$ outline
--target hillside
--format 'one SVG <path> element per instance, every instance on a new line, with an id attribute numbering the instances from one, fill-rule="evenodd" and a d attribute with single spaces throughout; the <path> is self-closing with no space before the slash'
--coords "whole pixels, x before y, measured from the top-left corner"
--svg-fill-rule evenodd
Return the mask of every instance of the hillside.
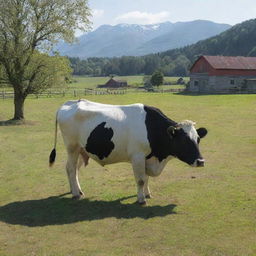
<path id="1" fill-rule="evenodd" d="M 140 55 L 149 53 L 162 52 L 166 50 L 178 48 L 193 44 L 199 41 L 219 34 L 224 31 L 225 31 L 232 26 L 224 24 L 219 24 L 209 21 L 196 20 L 191 22 L 178 22 L 173 24 L 172 28 L 169 32 L 159 36 L 143 44 L 138 50 Z"/>
<path id="2" fill-rule="evenodd" d="M 72 57 L 86 58 L 91 57 L 109 57 L 132 56 L 139 56 L 154 53 L 185 46 L 218 34 L 230 28 L 230 25 L 224 24 L 218 24 L 210 21 L 196 20 L 198 21 L 186 22 L 180 22 L 174 23 L 168 22 L 150 25 L 122 24 L 113 26 L 109 25 L 104 25 L 95 30 L 84 35 L 78 38 L 79 42 L 72 45 L 64 43 L 58 44 L 57 49 L 61 55 L 66 55 Z"/>
<path id="3" fill-rule="evenodd" d="M 252 19 L 236 25 L 221 34 L 185 47 L 171 50 L 156 54 L 152 54 L 139 57 L 125 57 L 108 59 L 110 58 L 91 58 L 87 60 L 71 59 L 72 66 L 75 74 L 98 75 L 107 75 L 111 74 L 122 75 L 151 74 L 156 70 L 159 69 L 166 75 L 171 76 L 187 76 L 190 65 L 196 60 L 196 58 L 201 55 L 213 55 L 236 56 L 256 56 L 256 19 Z"/>
<path id="4" fill-rule="evenodd" d="M 161 54 L 162 57 L 169 56 L 174 58 L 178 55 L 183 55 L 187 57 L 191 62 L 199 55 L 213 55 L 236 56 L 256 56 L 256 19 L 252 19 L 236 25 L 224 32 L 218 35 L 191 45 L 180 49 L 176 49 L 163 52 Z"/>

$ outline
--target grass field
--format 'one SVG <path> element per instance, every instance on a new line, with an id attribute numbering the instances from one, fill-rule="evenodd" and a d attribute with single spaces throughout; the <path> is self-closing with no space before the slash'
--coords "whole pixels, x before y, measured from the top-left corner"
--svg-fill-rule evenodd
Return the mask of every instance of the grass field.
<path id="1" fill-rule="evenodd" d="M 111 78 L 109 77 L 95 77 L 77 76 L 73 76 L 73 83 L 69 84 L 70 89 L 71 88 L 96 88 L 98 84 L 99 85 L 104 84 Z M 118 79 L 127 81 L 128 85 L 129 85 L 135 88 L 139 86 L 143 86 L 143 77 L 142 75 L 140 76 L 116 76 L 115 79 Z M 173 84 L 177 81 L 179 77 L 164 77 L 164 81 L 166 82 L 170 82 Z M 172 85 L 171 88 L 184 88 L 184 86 L 180 85 Z M 185 77 L 184 79 L 187 83 L 188 79 L 189 78 Z M 169 86 L 162 86 L 165 87 L 171 87 Z"/>
<path id="2" fill-rule="evenodd" d="M 95 89 L 103 91 L 105 91 L 108 89 L 104 88 L 100 89 L 96 87 L 99 85 L 105 84 L 110 78 L 111 77 L 98 77 L 78 76 L 72 76 L 72 78 L 71 83 L 67 84 L 64 85 L 66 86 L 60 87 L 55 87 L 51 88 L 48 90 L 46 90 L 46 93 L 50 91 L 57 92 L 61 92 L 61 95 L 65 90 L 66 94 L 73 94 L 74 90 L 78 90 L 77 92 L 83 93 L 85 88 L 86 89 Z M 130 87 L 126 90 L 128 91 L 133 91 L 137 90 L 138 87 L 142 87 L 143 85 L 143 77 L 142 75 L 140 76 L 116 76 L 115 79 L 126 80 L 129 86 Z M 180 77 L 164 77 L 164 82 L 169 82 L 173 85 L 162 85 L 154 89 L 164 91 L 162 90 L 177 89 L 184 89 L 184 85 L 181 85 L 175 84 L 179 78 Z M 0 87 L 0 98 L 2 98 L 1 92 L 5 91 L 8 92 L 13 92 L 13 88 L 11 87 Z M 188 77 L 184 77 L 184 81 L 187 82 L 189 78 Z M 32 94 L 28 96 L 31 97 L 29 98 L 34 97 L 36 96 Z"/>
<path id="3" fill-rule="evenodd" d="M 83 87 L 91 88 L 95 88 L 98 86 L 96 85 L 104 84 L 111 78 L 109 77 L 96 77 L 78 76 L 73 76 L 73 80 L 74 82 L 69 86 L 74 87 L 76 87 L 81 88 L 79 87 L 85 88 Z M 116 76 L 115 79 L 117 79 L 126 80 L 128 84 L 134 85 L 139 84 L 143 82 L 143 76 L 124 76 L 120 77 Z"/>
<path id="4" fill-rule="evenodd" d="M 158 107 L 171 118 L 177 121 L 188 119 L 196 121 L 198 127 L 203 126 L 209 129 L 209 134 L 200 143 L 201 151 L 207 162 L 205 168 L 192 168 L 177 160 L 170 161 L 160 177 L 149 180 L 153 197 L 145 208 L 136 204 L 136 187 L 130 165 L 124 163 L 102 167 L 91 161 L 88 167 L 80 171 L 80 182 L 86 197 L 79 201 L 71 201 L 65 169 L 66 155 L 61 136 L 58 137 L 57 158 L 53 169 L 48 169 L 48 157 L 53 145 L 55 110 L 69 98 L 54 98 L 28 99 L 25 104 L 25 114 L 28 121 L 26 125 L 14 126 L 0 126 L 0 255 L 12 256 L 21 255 L 70 255 L 74 256 L 95 255 L 126 255 L 151 256 L 164 255 L 187 256 L 256 256 L 256 136 L 256 95 L 189 96 L 169 94 L 134 94 L 130 93 L 123 95 L 110 95 L 88 96 L 89 100 L 115 104 L 125 104 L 140 102 Z M 12 118 L 13 105 L 12 100 L 0 100 L 0 121 Z"/>

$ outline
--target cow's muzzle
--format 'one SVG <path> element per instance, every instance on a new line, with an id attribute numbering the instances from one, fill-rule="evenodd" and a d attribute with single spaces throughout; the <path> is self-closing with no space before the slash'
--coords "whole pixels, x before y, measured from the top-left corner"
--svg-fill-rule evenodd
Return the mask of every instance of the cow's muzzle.
<path id="1" fill-rule="evenodd" d="M 194 167 L 204 167 L 205 160 L 203 159 L 196 159 L 194 163 L 191 165 Z"/>
<path id="2" fill-rule="evenodd" d="M 197 159 L 196 163 L 197 165 L 195 166 L 199 167 L 203 167 L 205 162 L 205 160 L 203 159 Z"/>

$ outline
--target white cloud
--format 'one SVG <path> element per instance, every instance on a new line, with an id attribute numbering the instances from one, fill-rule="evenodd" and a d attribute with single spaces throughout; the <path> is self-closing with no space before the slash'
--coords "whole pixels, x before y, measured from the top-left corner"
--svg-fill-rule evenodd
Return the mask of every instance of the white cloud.
<path id="1" fill-rule="evenodd" d="M 99 18 L 103 16 L 104 12 L 104 10 L 100 9 L 92 9 L 92 14 L 93 18 Z"/>
<path id="2" fill-rule="evenodd" d="M 153 24 L 163 22 L 169 19 L 170 13 L 165 11 L 164 11 L 157 13 L 152 13 L 136 11 L 131 11 L 133 12 L 129 12 L 116 17 L 115 20 L 115 21 L 119 23 L 123 23 L 146 24 Z"/>

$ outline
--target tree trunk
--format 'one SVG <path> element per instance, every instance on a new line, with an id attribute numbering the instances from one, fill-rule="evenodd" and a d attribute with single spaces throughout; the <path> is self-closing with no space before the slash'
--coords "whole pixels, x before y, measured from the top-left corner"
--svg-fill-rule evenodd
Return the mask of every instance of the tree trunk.
<path id="1" fill-rule="evenodd" d="M 23 120 L 24 118 L 24 106 L 25 96 L 21 93 L 19 93 L 15 92 L 14 99 L 14 116 L 13 120 Z"/>

